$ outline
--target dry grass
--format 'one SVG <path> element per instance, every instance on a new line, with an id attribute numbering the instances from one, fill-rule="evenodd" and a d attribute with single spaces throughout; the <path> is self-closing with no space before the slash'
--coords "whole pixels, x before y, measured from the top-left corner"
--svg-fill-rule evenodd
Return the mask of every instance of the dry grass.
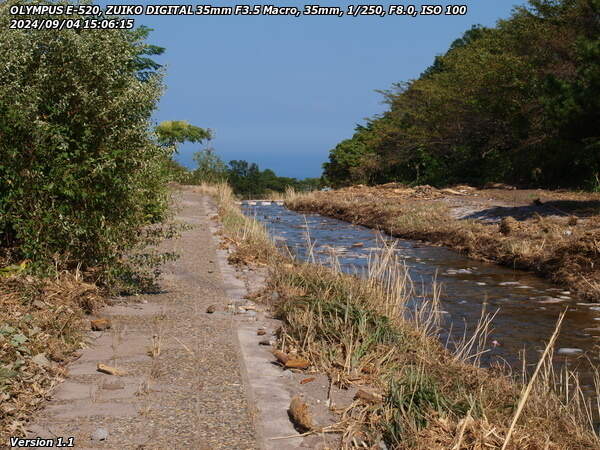
<path id="1" fill-rule="evenodd" d="M 536 377 L 529 384 L 525 373 L 521 381 L 497 370 L 483 369 L 477 366 L 478 357 L 485 345 L 490 316 L 482 312 L 482 318 L 474 336 L 467 336 L 451 351 L 442 345 L 437 337 L 439 312 L 437 290 L 432 288 L 433 295 L 416 303 L 411 301 L 413 290 L 406 273 L 389 250 L 371 260 L 367 278 L 363 279 L 313 264 L 282 260 L 283 256 L 275 255 L 265 259 L 271 271 L 270 281 L 263 296 L 284 324 L 279 333 L 279 348 L 289 354 L 309 360 L 317 370 L 328 374 L 332 382 L 344 387 L 361 386 L 382 395 L 383 402 L 371 402 L 359 399 L 338 413 L 344 427 L 341 448 L 374 448 L 383 440 L 390 449 L 502 449 L 512 424 L 512 435 L 506 449 L 590 449 L 600 447 L 600 442 L 593 431 L 593 416 L 598 413 L 585 400 L 574 374 L 558 378 L 549 359 L 541 361 Z M 219 202 L 222 214 L 236 216 L 236 221 L 224 220 L 225 236 L 232 242 L 248 237 L 255 242 L 266 237 L 252 224 L 242 225 L 243 217 L 226 193 L 226 188 L 220 188 Z M 261 243 L 259 250 L 276 251 L 268 241 Z M 520 405 L 518 420 L 513 420 Z M 527 396 L 521 395 L 527 385 Z M 245 234 L 240 230 L 255 230 Z"/>
<path id="2" fill-rule="evenodd" d="M 399 193 L 379 196 L 383 189 L 370 188 L 365 191 L 358 189 L 315 193 L 292 197 L 285 202 L 287 206 L 297 211 L 314 212 L 384 231 L 395 236 L 419 240 L 450 247 L 470 257 L 535 272 L 591 301 L 600 301 L 600 216 L 586 216 L 585 220 L 577 220 L 571 215 L 542 216 L 537 213 L 523 220 L 504 221 L 499 224 L 485 224 L 476 220 L 458 220 L 451 215 L 449 204 L 441 191 L 431 191 L 435 194 L 407 195 Z"/>
<path id="3" fill-rule="evenodd" d="M 226 232 L 222 237 L 225 244 L 231 244 L 235 250 L 229 257 L 229 262 L 234 264 L 251 263 L 265 265 L 268 258 L 277 254 L 275 247 L 264 228 L 258 221 L 245 217 L 240 210 L 231 188 L 225 184 L 217 184 L 213 185 L 203 184 L 195 188 L 196 190 L 219 199 L 219 216 Z"/>
<path id="4" fill-rule="evenodd" d="M 38 279 L 16 273 L 0 278 L 0 441 L 6 442 L 9 435 L 24 435 L 23 425 L 52 388 L 64 374 L 63 366 L 72 352 L 82 345 L 85 330 L 89 328 L 89 322 L 84 321 L 85 314 L 95 310 L 103 301 L 96 287 L 83 282 L 77 274 L 63 273 L 55 279 Z"/>

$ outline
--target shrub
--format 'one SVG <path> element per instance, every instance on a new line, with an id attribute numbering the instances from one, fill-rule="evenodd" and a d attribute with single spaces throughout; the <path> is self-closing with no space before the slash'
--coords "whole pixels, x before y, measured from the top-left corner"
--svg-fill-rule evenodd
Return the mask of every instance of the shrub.
<path id="1" fill-rule="evenodd" d="M 163 89 L 160 72 L 140 72 L 140 57 L 149 47 L 143 42 L 147 32 L 120 30 L 9 30 L 10 8 L 15 2 L 9 1 L 0 5 L 0 164 L 0 245 L 6 259 L 30 259 L 35 267 L 48 267 L 57 260 L 65 267 L 79 265 L 84 268 L 101 267 L 104 275 L 122 263 L 124 255 L 145 244 L 148 234 L 140 231 L 148 225 L 165 219 L 168 198 L 165 164 L 169 151 L 153 142 L 150 133 L 150 118 Z"/>

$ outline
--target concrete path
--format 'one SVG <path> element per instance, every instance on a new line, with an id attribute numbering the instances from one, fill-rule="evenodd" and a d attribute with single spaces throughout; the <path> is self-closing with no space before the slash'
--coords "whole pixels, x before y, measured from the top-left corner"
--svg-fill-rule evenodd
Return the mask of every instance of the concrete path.
<path id="1" fill-rule="evenodd" d="M 179 220 L 195 226 L 180 238 L 165 243 L 165 250 L 176 250 L 181 256 L 179 260 L 165 267 L 162 286 L 164 290 L 161 294 L 124 298 L 102 311 L 100 316 L 112 318 L 111 330 L 92 333 L 90 346 L 81 352 L 80 358 L 69 366 L 69 377 L 57 389 L 49 403 L 31 423 L 30 436 L 74 438 L 75 448 L 146 449 L 247 449 L 262 448 L 254 421 L 255 414 L 244 385 L 244 368 L 241 362 L 234 315 L 222 313 L 206 314 L 208 305 L 215 305 L 224 312 L 228 303 L 215 253 L 215 245 L 209 229 L 209 220 L 202 195 L 183 190 Z M 126 372 L 124 376 L 107 375 L 97 371 L 97 363 L 107 364 Z"/>

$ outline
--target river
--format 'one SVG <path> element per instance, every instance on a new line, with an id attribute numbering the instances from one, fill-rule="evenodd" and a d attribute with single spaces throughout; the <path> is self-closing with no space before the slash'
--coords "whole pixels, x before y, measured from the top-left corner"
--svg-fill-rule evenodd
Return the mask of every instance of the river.
<path id="1" fill-rule="evenodd" d="M 554 360 L 558 365 L 576 369 L 580 372 L 585 389 L 591 389 L 592 365 L 597 366 L 599 353 L 597 345 L 600 341 L 600 304 L 583 303 L 570 293 L 530 273 L 470 259 L 446 248 L 427 245 L 419 242 L 383 236 L 383 240 L 395 245 L 397 256 L 405 263 L 418 295 L 425 294 L 418 286 L 430 287 L 435 279 L 441 286 L 441 307 L 444 316 L 440 338 L 444 343 L 458 340 L 466 330 L 472 330 L 478 322 L 485 302 L 486 311 L 497 314 L 494 318 L 481 364 L 485 366 L 495 363 L 508 364 L 517 372 L 521 371 L 524 354 L 527 366 L 534 366 L 554 330 L 559 314 L 569 307 L 555 349 Z M 298 214 L 280 205 L 258 203 L 254 205 L 243 205 L 242 210 L 265 225 L 269 233 L 278 245 L 286 245 L 298 259 L 306 260 L 309 256 L 307 232 L 314 249 L 313 256 L 319 264 L 331 264 L 332 250 L 339 260 L 342 270 L 351 273 L 359 273 L 366 270 L 370 255 L 382 250 L 382 234 L 371 229 L 315 214 Z"/>

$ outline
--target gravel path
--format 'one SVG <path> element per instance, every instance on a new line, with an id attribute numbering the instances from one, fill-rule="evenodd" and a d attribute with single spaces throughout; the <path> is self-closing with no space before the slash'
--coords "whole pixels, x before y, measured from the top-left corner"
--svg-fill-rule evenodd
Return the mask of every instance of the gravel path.
<path id="1" fill-rule="evenodd" d="M 163 293 L 122 299 L 101 312 L 101 317 L 111 317 L 112 329 L 100 332 L 91 332 L 91 345 L 81 352 L 81 357 L 69 366 L 69 378 L 59 385 L 52 399 L 31 424 L 30 436 L 74 438 L 76 448 L 145 449 L 259 449 L 254 421 L 255 412 L 246 395 L 233 316 L 225 314 L 206 314 L 207 307 L 214 304 L 222 311 L 227 303 L 219 267 L 216 261 L 214 243 L 209 231 L 209 220 L 201 194 L 182 190 L 178 219 L 195 227 L 179 238 L 165 243 L 165 249 L 180 252 L 180 259 L 164 268 Z M 105 375 L 96 370 L 98 362 L 127 371 L 124 376 Z"/>

